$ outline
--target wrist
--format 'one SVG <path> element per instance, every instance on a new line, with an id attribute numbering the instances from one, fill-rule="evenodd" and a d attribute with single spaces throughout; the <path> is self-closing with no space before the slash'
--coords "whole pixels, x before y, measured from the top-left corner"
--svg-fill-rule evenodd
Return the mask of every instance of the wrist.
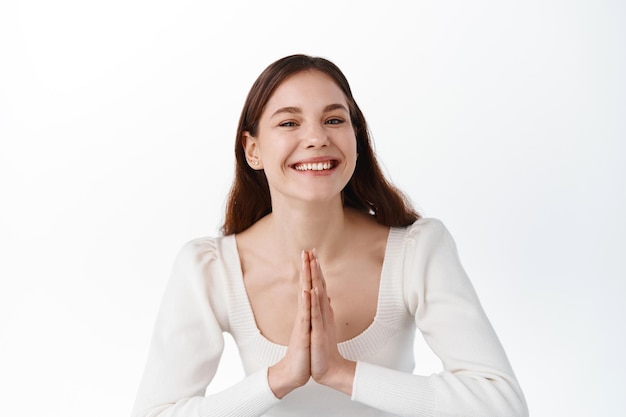
<path id="1" fill-rule="evenodd" d="M 289 375 L 280 362 L 268 368 L 268 384 L 276 398 L 281 399 L 292 391 L 306 383 L 306 380 L 302 383 L 294 382 L 289 376 Z"/>
<path id="2" fill-rule="evenodd" d="M 333 367 L 333 371 L 329 373 L 316 382 L 322 384 L 351 396 L 356 368 L 356 362 L 350 361 L 345 359 L 337 366 Z"/>

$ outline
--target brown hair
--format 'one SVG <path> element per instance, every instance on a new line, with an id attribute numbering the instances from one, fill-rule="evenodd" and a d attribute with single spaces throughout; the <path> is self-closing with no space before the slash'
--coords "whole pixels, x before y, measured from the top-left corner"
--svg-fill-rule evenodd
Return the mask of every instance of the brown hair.
<path id="1" fill-rule="evenodd" d="M 238 125 L 235 144 L 236 167 L 234 181 L 227 201 L 225 220 L 221 232 L 226 235 L 242 232 L 272 211 L 269 187 L 263 170 L 254 170 L 247 164 L 242 141 L 244 132 L 248 131 L 254 137 L 258 132 L 258 124 L 265 106 L 274 91 L 287 77 L 303 71 L 312 70 L 320 71 L 330 76 L 345 94 L 349 107 L 351 122 L 355 130 L 358 156 L 355 171 L 342 193 L 344 205 L 372 215 L 378 223 L 388 226 L 408 226 L 420 217 L 406 197 L 385 178 L 377 162 L 372 148 L 366 121 L 353 96 L 348 81 L 338 67 L 327 59 L 303 55 L 293 55 L 282 58 L 268 66 L 255 81 L 246 99 Z"/>

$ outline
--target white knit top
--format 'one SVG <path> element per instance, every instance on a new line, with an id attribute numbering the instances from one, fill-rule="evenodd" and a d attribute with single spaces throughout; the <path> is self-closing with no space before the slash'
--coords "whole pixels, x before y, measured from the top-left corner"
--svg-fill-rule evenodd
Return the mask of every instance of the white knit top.
<path id="1" fill-rule="evenodd" d="M 267 382 L 267 368 L 280 360 L 288 347 L 273 343 L 264 337 L 257 327 L 244 285 L 235 237 L 199 238 L 185 245 L 176 260 L 157 318 L 147 363 L 136 400 L 133 416 L 193 417 L 226 416 L 328 416 L 439 416 L 503 417 L 529 415 L 524 398 L 504 352 L 459 261 L 453 240 L 441 222 L 433 219 L 421 219 L 408 228 L 392 228 L 389 234 L 381 275 L 376 316 L 370 326 L 355 338 L 338 344 L 339 352 L 346 358 L 357 362 L 352 397 L 318 384 L 313 380 L 279 400 L 273 394 Z M 214 376 L 224 345 L 222 332 L 231 333 L 238 347 L 246 375 L 242 381 L 222 392 L 205 396 L 206 388 Z M 429 345 L 442 361 L 443 372 L 429 376 L 414 375 L 413 341 L 417 327 Z"/>

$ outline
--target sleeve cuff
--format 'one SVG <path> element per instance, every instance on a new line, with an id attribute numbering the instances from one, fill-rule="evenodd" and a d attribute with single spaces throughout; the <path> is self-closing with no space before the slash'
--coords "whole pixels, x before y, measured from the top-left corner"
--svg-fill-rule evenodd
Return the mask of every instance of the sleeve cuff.
<path id="1" fill-rule="evenodd" d="M 219 398 L 211 397 L 205 398 L 204 403 L 200 410 L 200 417 L 224 416 L 253 417 L 261 415 L 265 413 L 280 401 L 274 394 L 271 389 L 268 382 L 267 375 L 268 369 L 264 368 L 245 378 L 237 384 L 220 393 Z"/>
<path id="2" fill-rule="evenodd" d="M 434 415 L 435 389 L 431 380 L 427 377 L 410 374 L 359 361 L 356 366 L 355 377 L 353 385 L 352 400 L 388 412 L 399 415 L 430 416 Z"/>

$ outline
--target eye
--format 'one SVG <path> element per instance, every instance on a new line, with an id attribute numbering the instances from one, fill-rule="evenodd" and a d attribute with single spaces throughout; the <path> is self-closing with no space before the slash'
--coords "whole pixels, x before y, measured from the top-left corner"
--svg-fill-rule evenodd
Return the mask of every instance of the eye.
<path id="1" fill-rule="evenodd" d="M 297 123 L 293 121 L 284 121 L 286 122 L 282 122 L 278 125 L 281 127 L 293 127 L 297 126 Z"/>
<path id="2" fill-rule="evenodd" d="M 344 123 L 344 120 L 339 118 L 331 118 L 327 120 L 326 119 L 326 124 L 335 125 L 341 124 Z"/>

